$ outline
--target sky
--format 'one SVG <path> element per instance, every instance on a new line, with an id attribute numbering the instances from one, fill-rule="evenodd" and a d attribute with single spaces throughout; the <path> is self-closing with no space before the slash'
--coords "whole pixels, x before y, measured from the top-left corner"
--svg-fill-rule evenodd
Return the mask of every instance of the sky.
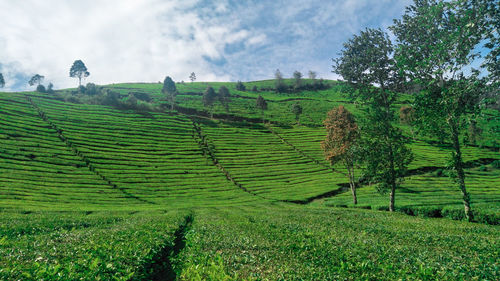
<path id="1" fill-rule="evenodd" d="M 78 80 L 69 76 L 69 70 L 73 62 L 78 59 L 84 62 L 91 74 L 83 83 L 106 84 L 128 82 L 158 82 L 168 75 L 176 81 L 189 81 L 190 72 L 196 72 L 197 81 L 252 81 L 272 78 L 276 69 L 280 69 L 285 77 L 291 77 L 295 69 L 306 75 L 309 70 L 317 72 L 319 78 L 336 79 L 336 75 L 331 72 L 332 58 L 337 57 L 345 41 L 366 27 L 387 29 L 392 23 L 392 19 L 401 17 L 410 0 L 298 0 L 251 1 L 223 0 L 214 1 L 190 0 L 0 0 L 0 71 L 5 77 L 6 85 L 2 91 L 17 91 L 30 89 L 27 80 L 36 73 L 45 76 L 44 84 L 53 83 L 55 89 L 78 86 Z"/>

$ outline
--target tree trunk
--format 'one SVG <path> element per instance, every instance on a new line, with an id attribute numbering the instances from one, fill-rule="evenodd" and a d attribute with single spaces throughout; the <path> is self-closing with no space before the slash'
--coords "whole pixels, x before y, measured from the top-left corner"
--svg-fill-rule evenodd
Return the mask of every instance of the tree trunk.
<path id="1" fill-rule="evenodd" d="M 458 131 L 454 125 L 450 123 L 453 121 L 449 121 L 450 126 L 452 135 L 454 151 L 453 156 L 453 164 L 455 169 L 457 173 L 459 187 L 461 191 L 464 207 L 465 216 L 468 221 L 472 221 L 473 217 L 471 209 L 470 195 L 466 189 L 465 180 L 464 165 L 461 152 L 459 139 L 459 135 Z"/>
<path id="2" fill-rule="evenodd" d="M 394 183 L 391 188 L 390 197 L 389 211 L 392 212 L 396 211 L 395 210 L 395 195 L 396 187 Z"/>

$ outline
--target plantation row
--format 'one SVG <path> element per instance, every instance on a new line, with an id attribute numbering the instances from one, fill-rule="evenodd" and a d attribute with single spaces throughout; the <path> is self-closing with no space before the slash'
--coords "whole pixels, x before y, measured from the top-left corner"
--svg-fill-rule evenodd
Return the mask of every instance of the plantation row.
<path id="1" fill-rule="evenodd" d="M 229 204 L 239 204 L 255 200 L 252 196 L 247 196 L 231 184 L 201 153 L 199 146 L 194 142 L 192 134 L 192 123 L 186 118 L 161 114 L 143 116 L 132 113 L 126 113 L 98 106 L 80 105 L 68 106 L 62 103 L 38 98 L 32 98 L 63 133 L 93 165 L 98 172 L 129 194 L 155 204 L 173 206 L 223 200 Z M 137 200 L 136 204 L 143 204 Z"/>
<path id="2" fill-rule="evenodd" d="M 122 194 L 102 180 L 88 169 L 85 162 L 71 151 L 59 138 L 55 130 L 42 120 L 23 95 L 11 95 L 0 95 L 0 183 L 0 191 L 2 199 L 2 208 L 19 207 L 27 209 L 53 206 L 56 201 L 59 208 L 73 208 L 84 205 L 93 208 L 105 208 L 111 204 L 124 204 L 128 202 Z"/>

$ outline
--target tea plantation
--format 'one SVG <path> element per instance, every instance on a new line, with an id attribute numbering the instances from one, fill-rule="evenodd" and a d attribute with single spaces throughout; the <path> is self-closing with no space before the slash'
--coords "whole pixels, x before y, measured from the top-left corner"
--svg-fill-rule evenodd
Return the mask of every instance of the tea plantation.
<path id="1" fill-rule="evenodd" d="M 467 181 L 476 223 L 463 222 L 461 195 L 446 169 L 451 147 L 428 137 L 414 136 L 409 127 L 397 124 L 404 130 L 415 157 L 396 195 L 397 212 L 387 212 L 388 196 L 378 192 L 374 186 L 361 181 L 358 190 L 358 205 L 354 208 L 345 169 L 340 165 L 331 166 L 325 159 L 320 144 L 326 135 L 322 123 L 329 109 L 342 104 L 357 116 L 362 116 L 361 106 L 346 99 L 346 86 L 336 81 L 325 81 L 330 86 L 323 90 L 280 93 L 272 92 L 273 80 L 244 83 L 247 91 L 236 90 L 236 83 L 178 83 L 175 110 L 171 110 L 159 83 L 116 84 L 103 86 L 102 91 L 112 92 L 125 102 L 133 96 L 142 97 L 144 107 L 120 108 L 97 102 L 95 97 L 76 94 L 73 88 L 51 94 L 34 92 L 0 93 L 0 280 L 499 280 L 500 155 L 498 147 L 500 120 L 499 111 L 487 110 L 479 123 L 483 129 L 479 140 L 464 147 Z M 227 108 L 218 102 L 211 109 L 203 106 L 203 93 L 208 85 L 217 89 L 224 85 L 231 91 L 231 102 Z M 304 108 L 298 123 L 289 108 L 296 102 Z M 268 110 L 257 109 L 255 100 L 260 95 L 268 102 Z M 409 96 L 403 96 L 394 110 L 407 103 Z"/>

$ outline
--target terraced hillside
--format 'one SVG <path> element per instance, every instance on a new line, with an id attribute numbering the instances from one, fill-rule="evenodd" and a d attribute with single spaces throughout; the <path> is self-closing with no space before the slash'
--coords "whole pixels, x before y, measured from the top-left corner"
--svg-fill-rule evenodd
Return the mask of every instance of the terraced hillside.
<path id="1" fill-rule="evenodd" d="M 51 95 L 33 92 L 15 93 L 0 93 L 0 280 L 186 280 L 239 280 L 412 279 L 498 279 L 496 244 L 500 244 L 497 225 L 477 224 L 442 219 L 420 218 L 380 211 L 388 199 L 369 186 L 360 186 L 358 198 L 360 205 L 374 210 L 336 208 L 342 205 L 350 205 L 351 197 L 346 191 L 347 178 L 342 166 L 332 166 L 325 161 L 320 146 L 325 134 L 321 123 L 328 109 L 342 103 L 359 115 L 359 106 L 348 102 L 341 93 L 343 88 L 333 82 L 331 89 L 280 94 L 265 90 L 273 81 L 260 81 L 245 84 L 263 89 L 258 92 L 234 90 L 234 83 L 200 83 L 178 84 L 177 111 L 166 110 L 160 84 L 121 84 L 104 86 L 125 96 L 131 92 L 142 93 L 152 98 L 151 111 L 139 111 L 87 103 L 72 96 L 65 102 L 63 91 Z M 430 207 L 439 209 L 439 215 L 446 209 L 460 210 L 460 195 L 445 170 L 450 148 L 445 145 L 438 146 L 428 139 L 408 139 L 415 156 L 410 173 L 396 196 L 396 205 L 405 213 L 404 207 Z M 463 153 L 469 165 L 467 173 L 474 208 L 495 221 L 500 205 L 499 169 L 493 160 L 500 159 L 499 150 L 467 146 Z M 201 92 L 208 86 L 226 85 L 231 90 L 232 100 L 229 111 L 217 103 L 212 119 L 201 101 Z M 299 101 L 305 108 L 298 126 L 288 107 Z M 255 107 L 255 97 L 263 95 L 269 102 L 269 109 L 263 113 Z M 484 128 L 495 128 L 496 124 L 489 124 Z"/>

